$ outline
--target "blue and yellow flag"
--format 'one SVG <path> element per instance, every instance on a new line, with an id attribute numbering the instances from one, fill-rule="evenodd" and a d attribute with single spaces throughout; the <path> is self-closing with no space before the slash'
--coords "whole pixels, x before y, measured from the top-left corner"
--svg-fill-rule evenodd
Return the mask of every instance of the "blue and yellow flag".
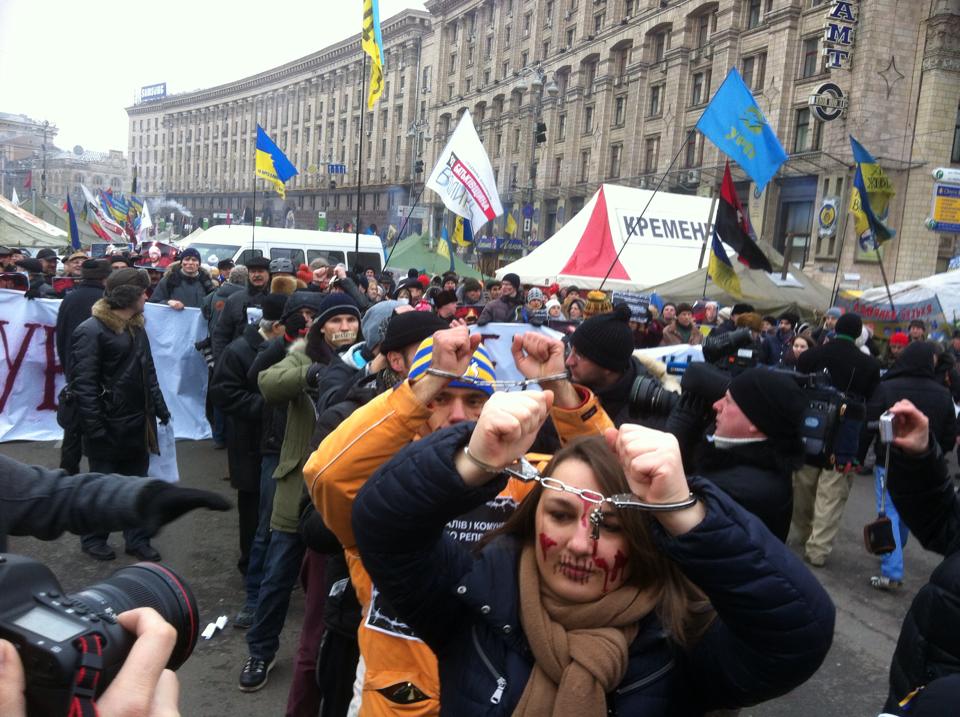
<path id="1" fill-rule="evenodd" d="M 854 180 L 851 190 L 850 210 L 854 217 L 856 234 L 863 250 L 870 251 L 878 249 L 881 244 L 895 236 L 896 232 L 885 224 L 888 215 L 890 200 L 895 194 L 892 184 L 875 160 L 851 135 L 850 138 L 856 169 Z"/>
<path id="2" fill-rule="evenodd" d="M 471 221 L 461 216 L 457 216 L 455 223 L 452 239 L 459 246 L 467 246 L 473 243 L 473 237 Z"/>
<path id="3" fill-rule="evenodd" d="M 372 109 L 376 101 L 382 93 L 384 81 L 383 77 L 384 57 L 379 15 L 379 5 L 378 0 L 364 0 L 363 7 L 362 32 L 361 44 L 363 50 L 371 57 L 371 67 L 370 84 L 368 98 L 368 109 Z"/>
<path id="4" fill-rule="evenodd" d="M 449 259 L 449 271 L 454 271 L 454 250 L 445 224 L 442 228 L 441 235 L 437 248 L 437 254 L 441 256 Z"/>
<path id="5" fill-rule="evenodd" d="M 735 298 L 742 298 L 741 284 L 733 266 L 724 249 L 718 235 L 714 233 L 711 245 L 711 252 L 708 267 L 708 273 L 713 282 L 722 288 L 729 294 Z"/>
<path id="6" fill-rule="evenodd" d="M 69 231 L 71 247 L 75 250 L 79 250 L 81 245 L 78 226 L 76 217 L 69 194 L 67 194 L 67 205 L 69 225 Z"/>
<path id="7" fill-rule="evenodd" d="M 505 229 L 505 234 L 512 238 L 517 229 L 517 223 L 513 216 L 512 212 L 507 214 L 507 217 Z"/>
<path id="8" fill-rule="evenodd" d="M 271 182 L 275 185 L 276 190 L 281 197 L 285 199 L 285 182 L 297 175 L 298 171 L 285 155 L 270 138 L 258 123 L 255 156 L 255 175 Z"/>
<path id="9" fill-rule="evenodd" d="M 697 123 L 696 129 L 709 139 L 725 154 L 738 163 L 757 185 L 757 190 L 761 191 L 787 159 L 787 154 L 757 105 L 751 92 L 744 83 L 736 68 L 732 67 Z"/>

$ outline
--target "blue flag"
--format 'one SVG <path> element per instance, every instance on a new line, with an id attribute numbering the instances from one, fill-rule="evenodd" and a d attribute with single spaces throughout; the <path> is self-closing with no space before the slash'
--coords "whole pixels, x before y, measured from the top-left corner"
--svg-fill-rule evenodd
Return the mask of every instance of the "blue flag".
<path id="1" fill-rule="evenodd" d="M 882 243 L 894 237 L 897 232 L 886 224 L 890 202 L 895 193 L 892 184 L 874 158 L 857 140 L 850 136 L 851 145 L 856 168 L 853 185 L 851 189 L 850 211 L 854 216 L 856 233 L 862 249 L 866 251 L 876 250 Z"/>
<path id="2" fill-rule="evenodd" d="M 69 222 L 69 230 L 71 246 L 74 250 L 79 250 L 81 246 L 78 226 L 74 210 L 68 193 L 67 198 L 67 206 Z"/>
<path id="3" fill-rule="evenodd" d="M 285 182 L 298 174 L 298 170 L 267 134 L 258 123 L 255 150 L 255 175 L 271 182 L 275 185 L 276 190 L 281 197 L 285 197 Z"/>
<path id="4" fill-rule="evenodd" d="M 744 83 L 736 68 L 732 67 L 724 81 L 711 100 L 697 124 L 696 128 L 716 145 L 721 151 L 740 165 L 757 185 L 758 191 L 762 191 L 767 183 L 787 159 L 787 154 L 774 133 L 767 123 L 751 92 Z"/>
<path id="5" fill-rule="evenodd" d="M 454 249 L 452 245 L 450 237 L 447 230 L 446 225 L 443 225 L 441 232 L 441 236 L 437 248 L 437 254 L 441 256 L 449 259 L 449 271 L 455 271 L 454 260 Z"/>

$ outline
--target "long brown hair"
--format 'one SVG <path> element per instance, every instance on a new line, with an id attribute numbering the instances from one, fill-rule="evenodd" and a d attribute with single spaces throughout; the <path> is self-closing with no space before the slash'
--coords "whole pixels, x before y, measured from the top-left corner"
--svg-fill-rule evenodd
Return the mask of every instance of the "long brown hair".
<path id="1" fill-rule="evenodd" d="M 673 641 L 684 647 L 689 647 L 700 637 L 716 615 L 702 591 L 686 578 L 675 563 L 658 550 L 652 536 L 652 516 L 646 512 L 630 509 L 615 509 L 630 549 L 628 559 L 631 569 L 629 583 L 645 588 L 660 589 L 660 598 L 656 610 L 661 622 Z M 631 491 L 619 462 L 602 437 L 591 436 L 575 439 L 557 452 L 543 471 L 543 475 L 551 475 L 562 462 L 575 459 L 588 465 L 596 477 L 601 493 L 607 496 Z M 538 483 L 501 528 L 487 535 L 481 543 L 481 547 L 501 535 L 512 536 L 525 543 L 534 541 L 536 511 L 544 488 Z"/>

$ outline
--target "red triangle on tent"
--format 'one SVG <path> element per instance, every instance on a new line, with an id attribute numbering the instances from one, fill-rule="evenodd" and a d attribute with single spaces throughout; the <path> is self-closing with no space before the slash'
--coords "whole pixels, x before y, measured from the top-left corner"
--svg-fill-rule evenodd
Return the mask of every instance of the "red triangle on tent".
<path id="1" fill-rule="evenodd" d="M 579 243 L 560 273 L 565 275 L 603 277 L 611 267 L 609 278 L 629 281 L 630 277 L 620 262 L 614 245 L 610 228 L 604 191 L 601 186 L 591 217 Z"/>

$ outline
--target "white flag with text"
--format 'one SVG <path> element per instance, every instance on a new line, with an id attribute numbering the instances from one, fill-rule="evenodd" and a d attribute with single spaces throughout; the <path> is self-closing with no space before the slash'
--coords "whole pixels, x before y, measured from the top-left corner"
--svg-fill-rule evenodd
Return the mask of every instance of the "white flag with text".
<path id="1" fill-rule="evenodd" d="M 474 231 L 479 231 L 483 225 L 504 213 L 496 186 L 495 176 L 488 156 L 476 131 L 469 110 L 465 112 L 440 156 L 425 186 L 435 191 L 449 210 L 471 221 Z"/>

